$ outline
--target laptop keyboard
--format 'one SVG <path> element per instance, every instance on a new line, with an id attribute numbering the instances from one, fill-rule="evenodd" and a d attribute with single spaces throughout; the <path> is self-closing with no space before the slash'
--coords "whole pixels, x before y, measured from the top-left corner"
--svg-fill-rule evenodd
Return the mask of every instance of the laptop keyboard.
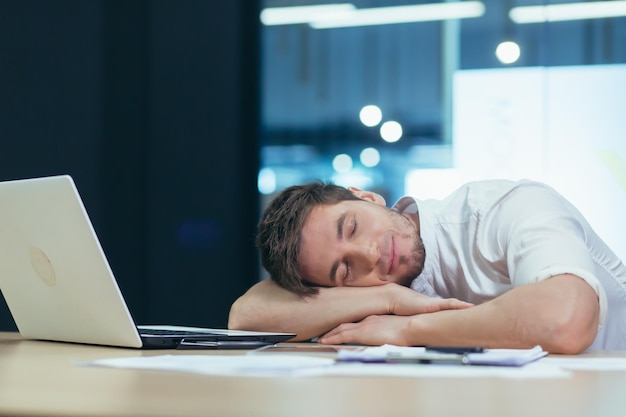
<path id="1" fill-rule="evenodd" d="M 192 336 L 210 335 L 213 333 L 207 332 L 198 332 L 182 330 L 164 329 L 140 329 L 140 334 L 150 336 L 183 336 L 187 335 Z"/>

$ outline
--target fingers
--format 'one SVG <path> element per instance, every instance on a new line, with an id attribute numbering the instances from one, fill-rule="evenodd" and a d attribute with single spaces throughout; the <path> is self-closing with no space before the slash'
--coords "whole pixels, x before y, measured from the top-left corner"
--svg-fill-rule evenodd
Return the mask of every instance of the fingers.
<path id="1" fill-rule="evenodd" d="M 432 299 L 432 301 L 427 312 L 433 312 L 445 310 L 462 309 L 469 308 L 474 306 L 474 304 L 459 300 L 455 298 L 449 298 L 445 299 Z"/>
<path id="2" fill-rule="evenodd" d="M 406 321 L 411 318 L 389 315 L 379 316 L 369 316 L 357 323 L 345 323 L 340 325 L 318 338 L 318 343 L 327 344 L 359 343 L 366 345 L 380 345 L 388 343 L 390 344 L 405 345 L 407 341 L 403 332 L 406 328 Z"/>
<path id="3" fill-rule="evenodd" d="M 430 297 L 405 287 L 397 286 L 390 286 L 388 289 L 388 304 L 389 302 L 388 313 L 390 314 L 406 316 L 419 314 L 436 312 L 444 310 L 463 309 L 468 308 L 473 306 L 473 304 L 454 298 L 438 298 Z"/>
<path id="4" fill-rule="evenodd" d="M 443 300 L 444 302 L 442 310 L 449 309 L 462 309 L 469 308 L 474 306 L 474 304 L 459 300 L 455 298 L 448 298 L 450 299 L 445 299 Z"/>
<path id="5" fill-rule="evenodd" d="M 354 342 L 352 337 L 354 329 L 358 328 L 358 323 L 346 323 L 340 325 L 326 333 L 318 338 L 318 343 L 325 344 L 342 344 L 347 343 Z"/>
<path id="6" fill-rule="evenodd" d="M 466 309 L 474 306 L 474 304 L 466 302 L 453 298 L 443 299 L 431 298 L 425 303 L 421 301 L 413 308 L 404 312 L 400 311 L 393 312 L 397 315 L 410 315 L 428 313 L 432 313 L 445 310 Z"/>

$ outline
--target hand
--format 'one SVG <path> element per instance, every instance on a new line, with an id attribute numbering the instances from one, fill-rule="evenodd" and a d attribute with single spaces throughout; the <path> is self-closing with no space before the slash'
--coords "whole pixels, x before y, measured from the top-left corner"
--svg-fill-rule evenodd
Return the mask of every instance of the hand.
<path id="1" fill-rule="evenodd" d="M 470 308 L 474 305 L 454 298 L 445 299 L 429 297 L 407 287 L 393 283 L 391 284 L 386 284 L 388 305 L 388 314 L 407 316 L 418 314 L 429 313 L 445 310 L 460 309 Z"/>
<path id="2" fill-rule="evenodd" d="M 408 324 L 412 317 L 408 316 L 404 316 L 384 315 L 385 316 L 370 316 L 357 323 L 345 323 L 340 325 L 318 338 L 318 342 L 324 344 L 333 344 L 358 343 L 368 345 L 376 345 L 391 344 L 401 346 L 405 346 L 410 345 L 407 338 Z"/>

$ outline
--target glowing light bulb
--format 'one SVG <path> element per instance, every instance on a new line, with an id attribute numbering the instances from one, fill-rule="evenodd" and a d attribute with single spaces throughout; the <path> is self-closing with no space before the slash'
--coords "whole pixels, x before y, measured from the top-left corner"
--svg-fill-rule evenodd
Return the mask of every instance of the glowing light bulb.
<path id="1" fill-rule="evenodd" d="M 507 41 L 499 44 L 496 49 L 495 53 L 500 62 L 504 64 L 510 64 L 516 62 L 519 58 L 521 53 L 519 45 L 516 43 L 511 41 Z"/>
<path id="2" fill-rule="evenodd" d="M 375 166 L 379 164 L 380 160 L 380 154 L 378 150 L 374 148 L 370 147 L 362 150 L 360 154 L 360 160 L 363 165 L 370 168 Z"/>
<path id="3" fill-rule="evenodd" d="M 257 183 L 258 188 L 259 192 L 266 195 L 271 194 L 276 191 L 276 174 L 273 169 L 269 168 L 264 168 L 259 171 Z"/>
<path id="4" fill-rule="evenodd" d="M 349 155 L 345 154 L 338 154 L 333 160 L 332 165 L 336 172 L 343 173 L 350 171 L 352 169 L 353 163 L 352 159 Z"/>
<path id="5" fill-rule="evenodd" d="M 394 121 L 388 121 L 383 123 L 380 129 L 380 134 L 383 140 L 389 143 L 393 143 L 398 141 L 402 136 L 403 132 L 402 127 L 398 122 Z"/>
<path id="6" fill-rule="evenodd" d="M 360 120 L 365 126 L 372 127 L 378 125 L 382 119 L 382 111 L 378 106 L 374 105 L 367 105 L 362 108 L 359 114 Z"/>

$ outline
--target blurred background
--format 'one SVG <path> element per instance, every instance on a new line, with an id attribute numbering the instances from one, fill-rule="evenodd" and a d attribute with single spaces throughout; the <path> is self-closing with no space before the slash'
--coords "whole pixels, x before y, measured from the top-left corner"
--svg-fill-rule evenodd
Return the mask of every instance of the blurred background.
<path id="1" fill-rule="evenodd" d="M 623 218 L 626 208 L 626 1 L 510 0 L 458 1 L 359 0 L 342 2 L 264 0 L 261 18 L 261 113 L 262 131 L 259 188 L 263 204 L 285 186 L 319 177 L 380 192 L 390 204 L 406 193 L 421 198 L 442 198 L 464 182 L 485 178 L 533 179 L 547 182 L 575 203 L 622 259 L 626 259 L 626 224 Z"/>
<path id="2" fill-rule="evenodd" d="M 545 181 L 573 201 L 621 258 L 626 260 L 626 117 L 626 1 L 498 0 L 462 1 L 356 0 L 349 2 L 306 0 L 7 0 L 0 3 L 0 180 L 60 174 L 73 175 L 135 321 L 225 327 L 230 304 L 251 285 L 264 277 L 254 246 L 255 227 L 261 211 L 276 193 L 287 186 L 317 179 L 376 190 L 391 203 L 405 193 L 422 198 L 442 198 L 463 182 L 484 178 L 527 178 Z M 0 302 L 0 331 L 15 328 L 6 307 Z"/>

